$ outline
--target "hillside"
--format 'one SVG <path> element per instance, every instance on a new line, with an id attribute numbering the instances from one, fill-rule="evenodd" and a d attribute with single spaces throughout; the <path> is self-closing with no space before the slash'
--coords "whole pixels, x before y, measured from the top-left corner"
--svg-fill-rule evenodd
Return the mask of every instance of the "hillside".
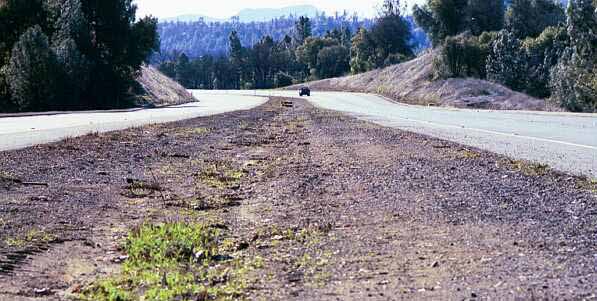
<path id="1" fill-rule="evenodd" d="M 176 82 L 166 76 L 153 67 L 149 66 L 143 66 L 142 69 L 141 74 L 138 79 L 138 82 L 145 92 L 143 96 L 140 97 L 139 105 L 143 106 L 150 105 L 161 106 L 174 105 L 198 101 L 187 90 Z"/>
<path id="2" fill-rule="evenodd" d="M 524 94 L 513 91 L 501 85 L 478 79 L 453 79 L 432 81 L 432 63 L 435 52 L 427 52 L 417 58 L 407 62 L 382 69 L 376 70 L 361 74 L 312 82 L 307 84 L 314 90 L 350 91 L 355 92 L 376 93 L 404 103 L 424 105 L 436 105 L 463 108 L 474 108 L 512 110 L 546 110 L 546 104 L 544 100 L 536 99 Z M 291 87 L 296 89 L 299 85 Z"/>

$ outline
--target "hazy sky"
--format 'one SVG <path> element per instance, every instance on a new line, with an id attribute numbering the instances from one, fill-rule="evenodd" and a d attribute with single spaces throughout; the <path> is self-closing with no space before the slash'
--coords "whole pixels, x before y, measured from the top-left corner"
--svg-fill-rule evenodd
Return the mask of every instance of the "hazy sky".
<path id="1" fill-rule="evenodd" d="M 142 16 L 150 14 L 161 18 L 166 17 L 172 17 L 187 14 L 199 14 L 217 18 L 227 18 L 234 15 L 244 8 L 278 8 L 287 6 L 308 4 L 313 5 L 329 13 L 346 10 L 350 12 L 357 12 L 362 16 L 372 16 L 376 13 L 376 8 L 381 2 L 381 0 L 135 0 L 139 8 L 138 16 Z M 423 2 L 423 0 L 408 0 L 409 4 Z"/>

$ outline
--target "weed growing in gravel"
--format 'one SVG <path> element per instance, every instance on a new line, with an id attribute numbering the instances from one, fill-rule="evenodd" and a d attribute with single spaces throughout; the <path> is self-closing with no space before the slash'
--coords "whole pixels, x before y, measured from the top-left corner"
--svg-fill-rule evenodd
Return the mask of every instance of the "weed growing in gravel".
<path id="1" fill-rule="evenodd" d="M 134 180 L 130 179 L 132 180 L 128 180 L 129 184 L 126 188 L 127 190 L 126 196 L 133 198 L 139 198 L 146 197 L 156 192 L 162 191 L 165 189 L 158 183 L 150 183 L 143 181 Z"/>
<path id="2" fill-rule="evenodd" d="M 536 163 L 517 160 L 509 160 L 509 164 L 513 169 L 523 173 L 528 176 L 541 176 L 546 175 L 550 171 L 550 167 L 548 165 Z"/>
<path id="3" fill-rule="evenodd" d="M 582 178 L 577 181 L 577 187 L 580 189 L 584 189 L 589 191 L 595 194 L 597 194 L 597 179 L 591 179 L 584 177 L 586 178 Z"/>
<path id="4" fill-rule="evenodd" d="M 23 247 L 34 244 L 43 244 L 48 243 L 56 239 L 55 236 L 45 231 L 37 229 L 31 229 L 22 237 L 14 237 L 8 238 L 4 241 L 8 246 L 15 247 Z"/>
<path id="5" fill-rule="evenodd" d="M 80 297 L 84 300 L 157 300 L 161 301 L 172 300 L 228 300 L 240 298 L 247 285 L 246 275 L 251 269 L 259 267 L 258 261 L 248 262 L 219 254 L 224 247 L 229 248 L 229 243 L 224 246 L 219 243 L 222 235 L 219 230 L 200 224 L 171 223 L 156 225 L 145 225 L 131 232 L 123 246 L 128 255 L 120 274 L 110 278 L 101 280 L 86 289 Z"/>
<path id="6" fill-rule="evenodd" d="M 234 169 L 225 164 L 219 164 L 215 163 L 207 166 L 200 175 L 200 180 L 205 184 L 213 188 L 224 189 L 231 188 L 238 185 L 240 181 L 245 174 L 243 170 Z"/>
<path id="7" fill-rule="evenodd" d="M 475 159 L 480 157 L 480 154 L 477 152 L 470 150 L 466 149 L 462 149 L 464 150 L 459 151 L 459 154 L 462 158 L 467 159 Z"/>

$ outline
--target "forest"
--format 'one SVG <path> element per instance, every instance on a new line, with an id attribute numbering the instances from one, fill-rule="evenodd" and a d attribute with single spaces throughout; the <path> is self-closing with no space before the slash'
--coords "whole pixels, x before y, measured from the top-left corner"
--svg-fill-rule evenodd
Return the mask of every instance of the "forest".
<path id="1" fill-rule="evenodd" d="M 412 21 L 404 15 L 399 1 L 384 1 L 379 17 L 373 21 L 360 21 L 355 17 L 349 20 L 346 14 L 325 19 L 322 15 L 313 20 L 307 17 L 300 17 L 296 19 L 282 19 L 285 24 L 292 20 L 292 27 L 273 35 L 263 35 L 254 44 L 252 35 L 242 35 L 233 29 L 228 36 L 225 51 L 197 56 L 190 55 L 183 51 L 177 53 L 169 60 L 163 61 L 159 67 L 161 71 L 177 80 L 187 88 L 202 89 L 259 89 L 285 86 L 304 81 L 339 76 L 352 72 L 362 72 L 402 62 L 414 57 L 416 49 L 424 48 L 426 38 L 424 34 L 412 35 L 414 30 Z M 162 51 L 170 39 L 164 36 L 162 46 Z M 280 21 L 275 19 L 272 24 Z"/>
<path id="2" fill-rule="evenodd" d="M 68 110 L 121 108 L 132 106 L 140 87 L 136 84 L 136 77 L 142 65 L 159 47 L 159 38 L 157 34 L 157 19 L 149 17 L 137 19 L 135 5 L 129 0 L 0 0 L 0 102 L 0 112 Z"/>

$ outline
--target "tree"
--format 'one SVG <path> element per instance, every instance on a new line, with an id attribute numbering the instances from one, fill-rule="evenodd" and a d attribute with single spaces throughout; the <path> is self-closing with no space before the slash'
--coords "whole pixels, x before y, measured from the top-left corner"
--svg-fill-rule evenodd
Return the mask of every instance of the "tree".
<path id="1" fill-rule="evenodd" d="M 462 34 L 458 36 L 446 38 L 442 47 L 439 55 L 434 62 L 435 77 L 440 78 L 467 77 L 483 78 L 485 75 L 485 65 L 486 55 L 480 43 L 478 38 L 469 34 Z"/>
<path id="2" fill-rule="evenodd" d="M 296 30 L 295 36 L 295 40 L 297 44 L 298 45 L 302 45 L 305 41 L 308 38 L 312 36 L 312 27 L 311 20 L 307 17 L 301 16 L 297 22 L 296 23 L 295 31 Z"/>
<path id="3" fill-rule="evenodd" d="M 527 80 L 525 92 L 534 96 L 543 98 L 550 97 L 551 93 L 549 83 L 551 75 L 550 73 L 552 69 L 559 61 L 569 43 L 569 39 L 565 27 L 547 27 L 538 37 L 534 38 L 529 37 L 524 40 L 522 45 L 527 61 L 528 67 L 526 73 L 528 78 Z"/>
<path id="4" fill-rule="evenodd" d="M 429 35 L 434 46 L 438 46 L 443 42 L 445 38 L 469 31 L 474 35 L 479 35 L 484 32 L 495 31 L 499 30 L 503 27 L 504 13 L 504 5 L 503 0 L 429 0 L 422 6 L 414 6 L 413 15 L 417 24 L 423 28 Z"/>
<path id="5" fill-rule="evenodd" d="M 552 88 L 552 99 L 567 109 L 574 111 L 584 111 L 593 112 L 597 111 L 597 33 L 595 30 L 597 27 L 597 16 L 596 5 L 589 0 L 571 0 L 567 12 L 567 33 L 570 39 L 570 44 L 565 50 L 558 64 L 552 69 L 550 84 Z"/>
<path id="6" fill-rule="evenodd" d="M 349 63 L 350 57 L 349 51 L 346 47 L 339 45 L 332 46 L 326 47 L 320 50 L 317 56 L 317 76 L 320 78 L 327 78 L 340 76 L 344 74 L 348 71 L 350 67 Z"/>
<path id="7" fill-rule="evenodd" d="M 310 37 L 305 40 L 304 44 L 298 47 L 296 51 L 298 61 L 308 67 L 310 71 L 309 73 L 313 76 L 317 76 L 317 65 L 319 52 L 326 47 L 338 45 L 338 41 L 328 38 L 320 38 Z"/>
<path id="8" fill-rule="evenodd" d="M 72 109 L 83 108 L 80 103 L 80 98 L 89 82 L 88 62 L 78 49 L 76 43 L 72 38 L 62 39 L 60 43 L 52 48 L 55 54 L 57 63 L 57 74 L 54 76 L 57 81 L 57 88 L 56 93 L 60 100 L 60 107 Z"/>
<path id="9" fill-rule="evenodd" d="M 487 78 L 491 81 L 497 82 L 517 91 L 523 91 L 526 86 L 526 60 L 524 51 L 521 48 L 521 42 L 509 31 L 501 30 L 493 43 L 488 55 L 486 68 L 487 72 Z"/>
<path id="10" fill-rule="evenodd" d="M 34 26 L 26 31 L 19 39 L 12 49 L 10 61 L 6 69 L 6 77 L 9 84 L 9 89 L 13 99 L 19 110 L 41 109 L 46 110 L 52 108 L 54 98 L 55 84 L 53 72 L 56 66 L 56 60 L 53 53 L 50 48 L 48 38 L 42 31 L 41 26 Z"/>
<path id="11" fill-rule="evenodd" d="M 353 74 L 363 73 L 371 70 L 375 68 L 375 48 L 374 43 L 366 29 L 361 28 L 357 34 L 352 39 L 350 67 Z"/>
<path id="12" fill-rule="evenodd" d="M 158 20 L 149 17 L 136 21 L 136 7 L 131 0 L 87 0 L 82 2 L 82 9 L 87 20 L 87 30 L 93 33 L 93 38 L 78 44 L 80 51 L 90 60 L 90 73 L 94 75 L 95 80 L 91 81 L 83 98 L 89 100 L 88 106 L 96 108 L 123 107 L 131 105 L 132 100 L 130 92 L 134 84 L 136 74 L 149 54 L 157 49 L 159 38 L 155 29 Z"/>
<path id="13" fill-rule="evenodd" d="M 370 35 L 375 45 L 376 51 L 376 67 L 382 67 L 389 56 L 399 54 L 408 57 L 413 55 L 409 42 L 411 38 L 411 33 L 409 24 L 402 15 L 400 9 L 400 0 L 386 0 L 384 3 L 384 9 L 370 31 Z"/>
<path id="14" fill-rule="evenodd" d="M 506 13 L 505 24 L 505 28 L 513 33 L 517 38 L 522 39 L 529 37 L 538 37 L 547 27 L 554 26 L 561 26 L 565 21 L 565 12 L 562 6 L 552 0 L 513 0 Z"/>
<path id="15" fill-rule="evenodd" d="M 230 62 L 234 70 L 236 78 L 234 84 L 236 89 L 240 89 L 241 84 L 242 80 L 242 71 L 244 63 L 244 53 L 242 45 L 240 40 L 236 31 L 232 31 L 229 37 L 229 54 Z"/>
<path id="16" fill-rule="evenodd" d="M 465 13 L 467 6 L 467 0 L 428 0 L 427 3 L 422 6 L 415 5 L 413 9 L 413 15 L 417 24 L 427 32 L 434 46 L 440 45 L 446 37 L 456 35 L 466 30 L 465 21 Z"/>
<path id="17" fill-rule="evenodd" d="M 500 0 L 468 0 L 468 13 L 467 17 L 469 22 L 467 25 L 467 29 L 474 35 L 478 36 L 484 32 L 498 31 L 502 29 L 504 25 L 504 16 L 505 10 L 504 1 Z"/>
<path id="18" fill-rule="evenodd" d="M 182 53 L 179 57 L 176 64 L 175 71 L 175 79 L 185 87 L 189 88 L 193 88 L 193 71 L 191 67 L 190 61 L 186 54 Z"/>

